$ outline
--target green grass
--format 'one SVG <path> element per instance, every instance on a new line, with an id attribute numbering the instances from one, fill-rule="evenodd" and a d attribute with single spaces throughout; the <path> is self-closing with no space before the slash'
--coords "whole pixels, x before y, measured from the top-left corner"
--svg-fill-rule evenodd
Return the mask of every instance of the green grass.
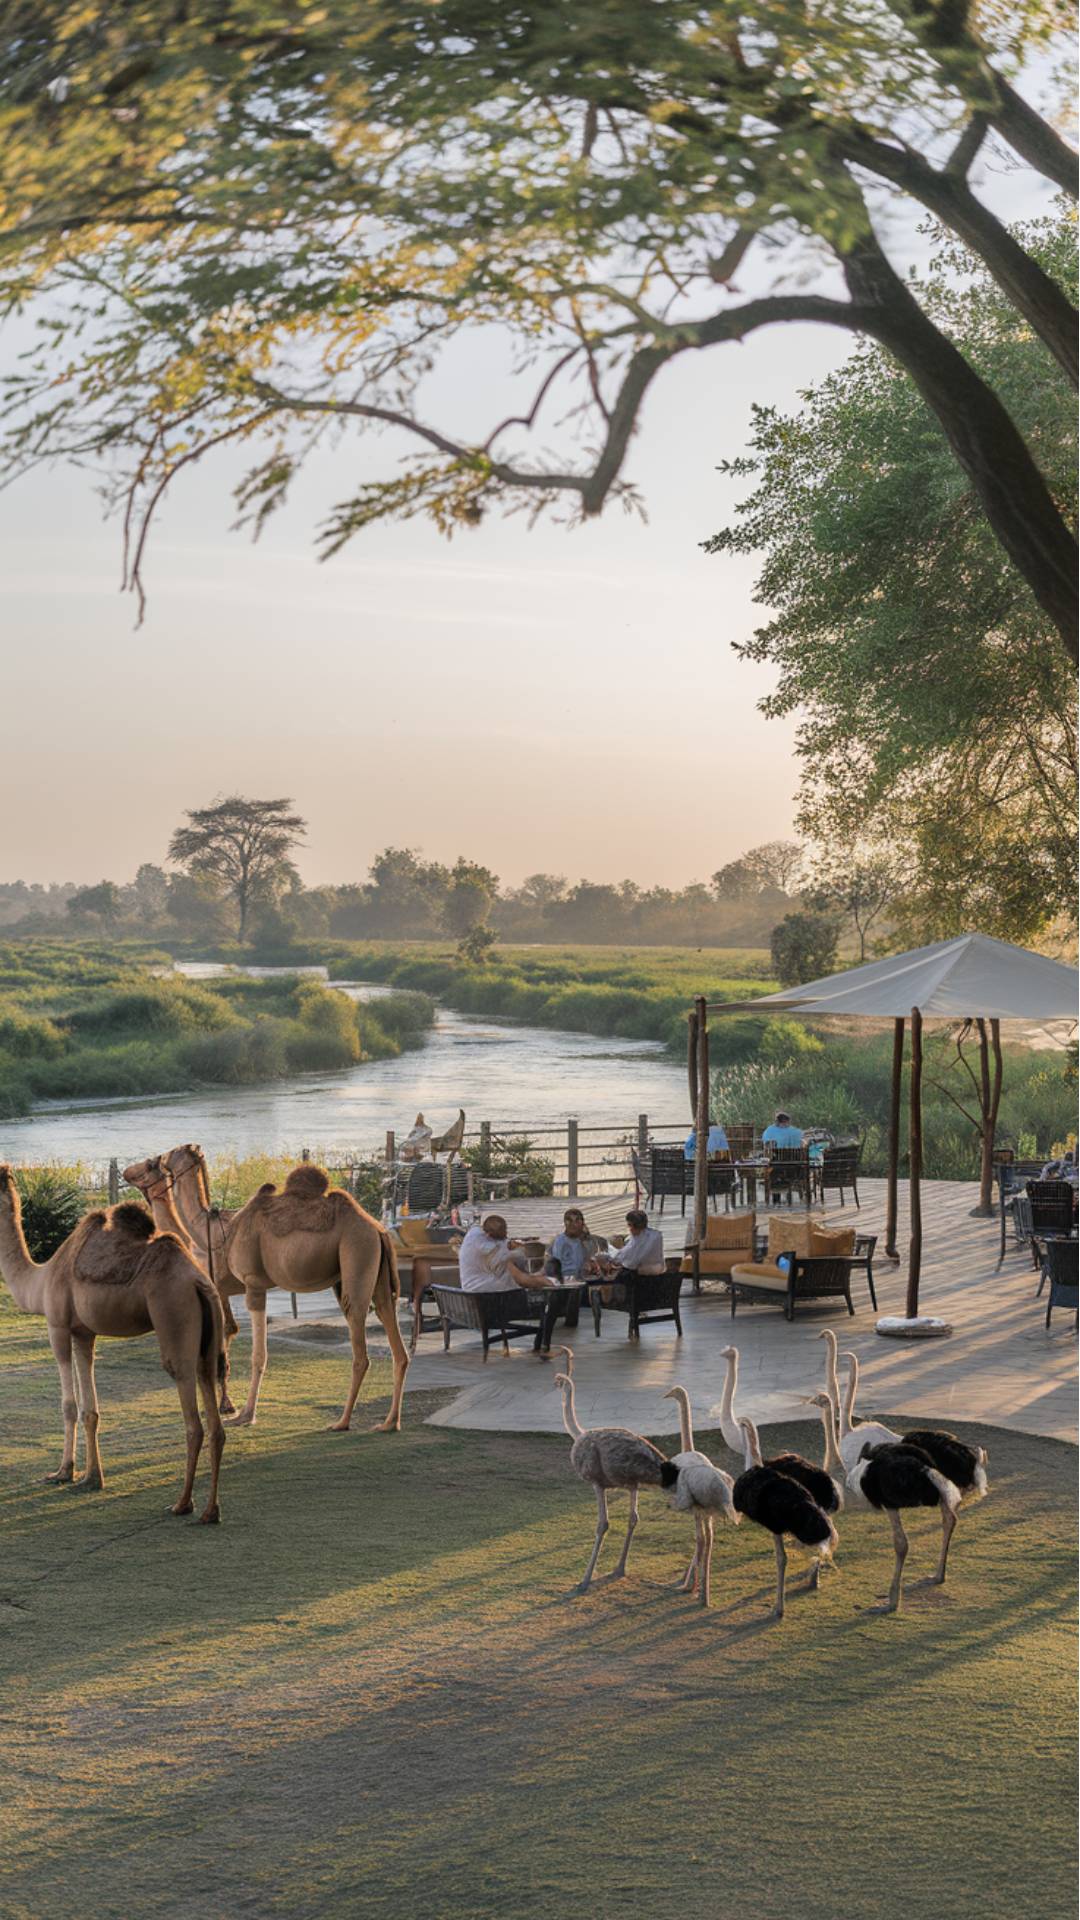
<path id="1" fill-rule="evenodd" d="M 380 1000 L 377 1007 L 361 1006 L 316 980 L 296 976 L 274 979 L 227 978 L 198 982 L 163 973 L 171 964 L 167 957 L 135 948 L 34 941 L 0 944 L 0 1117 L 26 1112 L 36 1100 L 125 1097 L 181 1092 L 200 1085 L 247 1085 L 296 1073 L 342 1069 L 360 1060 L 385 1058 L 420 1043 L 433 1018 L 433 1002 L 423 993 L 403 991 Z"/>
<path id="2" fill-rule="evenodd" d="M 690 1911 L 742 1920 L 1053 1920 L 1072 1912 L 1075 1452 L 1061 1443 L 963 1427 L 991 1445 L 992 1498 L 961 1517 L 946 1589 L 918 1588 L 936 1550 L 937 1520 L 914 1520 L 908 1610 L 896 1619 L 865 1611 L 888 1583 L 889 1529 L 874 1515 L 841 1516 L 840 1568 L 815 1597 L 794 1593 L 783 1624 L 767 1622 L 775 1566 L 768 1539 L 749 1525 L 717 1539 L 713 1611 L 707 1616 L 671 1589 L 691 1546 L 686 1522 L 648 1495 L 627 1581 L 568 1600 L 592 1541 L 593 1496 L 570 1475 L 564 1439 L 435 1429 L 419 1423 L 435 1396 L 409 1395 L 401 1436 L 320 1431 L 340 1403 L 348 1367 L 344 1349 L 272 1340 L 260 1428 L 229 1435 L 220 1530 L 203 1530 L 164 1515 L 180 1479 L 180 1414 L 151 1340 L 104 1344 L 99 1370 L 107 1492 L 86 1497 L 40 1484 L 59 1453 L 55 1377 L 41 1324 L 5 1308 L 0 1316 L 5 1417 L 0 1482 L 6 1550 L 0 1609 L 6 1708 L 0 1727 L 7 1837 L 0 1873 L 0 1911 L 17 1920 L 111 1920 L 213 1920 L 231 1912 L 271 1920 L 398 1920 L 408 1917 L 681 1920 Z M 361 1409 L 366 1424 L 385 1403 L 386 1373 L 378 1367 Z M 765 1433 L 811 1449 L 820 1437 L 801 1425 Z"/>

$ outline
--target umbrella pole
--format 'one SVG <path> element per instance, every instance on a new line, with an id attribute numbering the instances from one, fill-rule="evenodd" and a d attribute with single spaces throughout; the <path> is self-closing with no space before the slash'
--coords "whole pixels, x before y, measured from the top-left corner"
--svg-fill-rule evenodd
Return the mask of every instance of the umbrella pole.
<path id="1" fill-rule="evenodd" d="M 707 1219 L 708 1187 L 709 1081 L 707 1005 L 704 995 L 695 1000 L 696 1026 L 696 1093 L 694 1189 L 694 1240 L 700 1247 L 704 1243 Z"/>
<path id="2" fill-rule="evenodd" d="M 894 1021 L 893 1059 L 890 1098 L 887 1175 L 887 1205 L 885 1255 L 891 1260 L 900 1261 L 896 1244 L 897 1222 L 901 1095 L 905 1023 L 903 1017 Z"/>
<path id="3" fill-rule="evenodd" d="M 921 1177 L 922 1173 L 922 1015 L 918 1007 L 911 1010 L 911 1061 L 910 1084 L 909 1157 L 910 1218 L 909 1259 L 906 1315 L 909 1320 L 916 1320 L 919 1312 L 919 1289 L 922 1243 Z"/>

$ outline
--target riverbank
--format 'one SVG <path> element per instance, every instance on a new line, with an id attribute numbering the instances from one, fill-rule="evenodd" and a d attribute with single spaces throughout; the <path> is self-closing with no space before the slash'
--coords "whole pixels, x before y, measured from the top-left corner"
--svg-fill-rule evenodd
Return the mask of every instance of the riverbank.
<path id="1" fill-rule="evenodd" d="M 192 981 L 172 971 L 172 957 L 153 948 L 33 941 L 0 944 L 0 1119 L 30 1113 L 37 1103 L 163 1096 L 205 1086 L 245 1087 L 300 1074 L 347 1068 L 362 1061 L 392 1058 L 422 1042 L 434 1019 L 434 1003 L 427 994 L 407 990 L 380 997 L 376 1005 L 359 1002 L 320 980 L 291 975 L 255 978 L 239 973 Z"/>

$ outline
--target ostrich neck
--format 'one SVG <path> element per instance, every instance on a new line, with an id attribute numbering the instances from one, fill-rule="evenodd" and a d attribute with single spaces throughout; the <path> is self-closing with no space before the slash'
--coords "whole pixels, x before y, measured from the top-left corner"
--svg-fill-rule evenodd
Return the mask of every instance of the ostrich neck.
<path id="1" fill-rule="evenodd" d="M 833 1415 L 833 1406 L 831 1402 L 820 1409 L 823 1427 L 825 1447 L 824 1454 L 824 1467 L 827 1472 L 844 1471 L 843 1461 L 837 1446 Z"/>
<path id="2" fill-rule="evenodd" d="M 840 1429 L 841 1439 L 846 1438 L 854 1429 L 854 1407 L 858 1384 L 858 1364 L 853 1355 L 848 1362 L 848 1376 L 840 1416 Z"/>
<path id="3" fill-rule="evenodd" d="M 762 1464 L 762 1457 L 758 1437 L 755 1429 L 751 1427 L 743 1428 L 744 1452 L 744 1466 L 746 1471 Z"/>
<path id="4" fill-rule="evenodd" d="M 0 1207 L 0 1271 L 16 1304 L 22 1311 L 39 1314 L 44 1312 L 45 1279 L 48 1269 L 47 1264 L 39 1266 L 30 1258 L 19 1220 L 6 1204 Z"/>
<path id="5" fill-rule="evenodd" d="M 684 1389 L 678 1389 L 674 1396 L 679 1409 L 681 1451 L 686 1452 L 694 1452 L 694 1440 L 689 1397 Z"/>
<path id="6" fill-rule="evenodd" d="M 727 1369 L 721 1397 L 719 1416 L 719 1424 L 726 1443 L 731 1445 L 731 1430 L 735 1429 L 735 1450 L 738 1451 L 743 1444 L 739 1429 L 735 1427 L 733 1408 L 737 1382 L 738 1364 L 737 1354 L 733 1354 L 726 1362 Z"/>
<path id="7" fill-rule="evenodd" d="M 572 1380 L 568 1380 L 562 1390 L 564 1427 L 572 1439 L 582 1438 L 585 1430 L 581 1426 L 576 1415 L 574 1389 Z"/>

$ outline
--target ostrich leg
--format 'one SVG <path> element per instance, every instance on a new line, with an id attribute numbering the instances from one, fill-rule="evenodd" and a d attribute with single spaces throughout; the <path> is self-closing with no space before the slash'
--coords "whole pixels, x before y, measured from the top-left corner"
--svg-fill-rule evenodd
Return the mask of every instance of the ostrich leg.
<path id="1" fill-rule="evenodd" d="M 633 1535 L 638 1523 L 638 1503 L 639 1495 L 637 1487 L 631 1487 L 629 1495 L 629 1511 L 627 1529 L 619 1561 L 613 1571 L 612 1578 L 624 1577 Z"/>
<path id="2" fill-rule="evenodd" d="M 715 1524 L 711 1514 L 706 1516 L 703 1522 L 703 1556 L 701 1572 L 699 1601 L 702 1608 L 709 1608 L 711 1601 L 711 1568 L 714 1539 Z"/>
<path id="3" fill-rule="evenodd" d="M 693 1593 L 697 1584 L 697 1576 L 702 1554 L 702 1516 L 695 1511 L 695 1551 L 686 1573 L 680 1584 L 679 1591 L 686 1593 Z"/>
<path id="4" fill-rule="evenodd" d="M 169 1510 L 175 1515 L 185 1515 L 193 1511 L 193 1490 L 198 1461 L 204 1440 L 204 1431 L 198 1410 L 196 1380 L 194 1371 L 175 1377 L 184 1420 L 187 1450 L 184 1482 L 179 1499 Z"/>
<path id="5" fill-rule="evenodd" d="M 930 1584 L 944 1584 L 946 1576 L 946 1568 L 951 1539 L 957 1523 L 955 1511 L 943 1503 L 942 1508 L 942 1541 L 938 1565 Z"/>
<path id="6" fill-rule="evenodd" d="M 903 1566 L 909 1549 L 909 1544 L 898 1511 L 889 1510 L 889 1517 L 892 1528 L 896 1560 L 894 1575 L 887 1602 L 887 1611 L 896 1612 L 901 1608 Z"/>
<path id="7" fill-rule="evenodd" d="M 80 1491 L 101 1490 L 105 1483 L 98 1442 L 99 1412 L 94 1374 L 94 1336 L 73 1336 L 72 1346 L 79 1404 L 84 1429 L 86 1452 L 86 1470 L 82 1478 L 73 1480 L 72 1485 Z"/>
<path id="8" fill-rule="evenodd" d="M 777 1568 L 777 1588 L 776 1599 L 773 1611 L 775 1618 L 782 1619 L 784 1615 L 784 1607 L 786 1564 L 786 1553 L 781 1535 L 774 1535 L 774 1540 Z"/>
<path id="9" fill-rule="evenodd" d="M 61 1464 L 58 1470 L 45 1476 L 46 1482 L 53 1484 L 70 1483 L 74 1477 L 78 1409 L 73 1376 L 71 1338 L 69 1329 L 49 1327 L 49 1339 L 58 1367 L 61 1389 L 61 1406 L 64 1428 L 64 1438 Z"/>
<path id="10" fill-rule="evenodd" d="M 252 1340 L 251 1371 L 247 1400 L 240 1412 L 231 1417 L 230 1424 L 237 1426 L 256 1424 L 258 1401 L 267 1364 L 267 1330 L 266 1295 L 264 1290 L 245 1289 L 245 1300 L 251 1320 Z"/>
<path id="11" fill-rule="evenodd" d="M 603 1487 L 597 1486 L 596 1491 L 598 1507 L 597 1528 L 593 1549 L 585 1574 L 576 1591 L 582 1593 L 587 1591 L 591 1583 L 604 1537 L 609 1528 L 610 1523 L 608 1515 L 606 1492 Z"/>

